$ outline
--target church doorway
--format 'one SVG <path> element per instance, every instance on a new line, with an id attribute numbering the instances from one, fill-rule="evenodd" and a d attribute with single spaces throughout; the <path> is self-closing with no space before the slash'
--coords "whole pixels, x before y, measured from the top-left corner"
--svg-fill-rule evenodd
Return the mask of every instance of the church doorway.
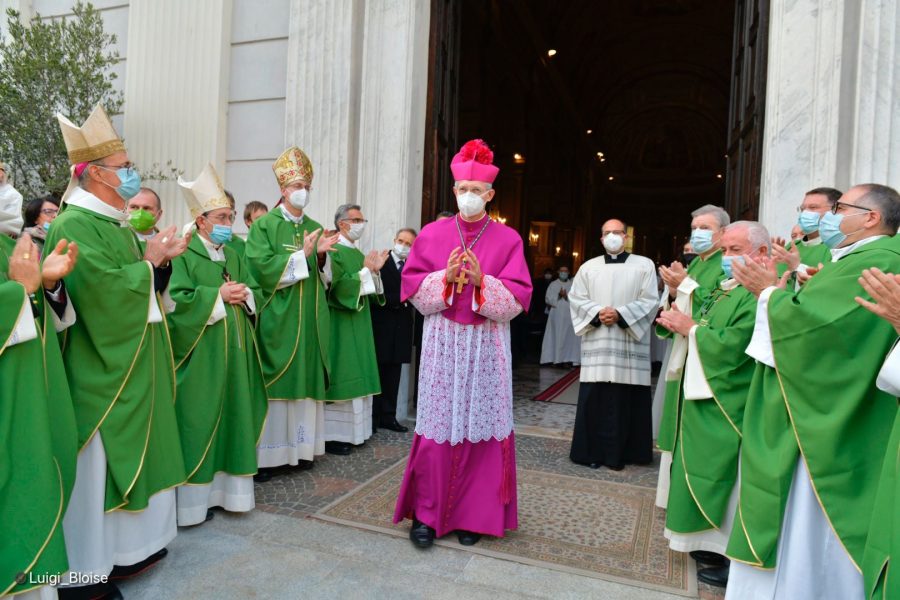
<path id="1" fill-rule="evenodd" d="M 568 0 L 562 3 L 531 0 L 431 0 L 431 30 L 423 196 L 423 225 L 442 210 L 456 210 L 448 164 L 461 142 L 480 136 L 492 146 L 500 171 L 490 213 L 522 234 L 533 275 L 564 265 L 574 268 L 602 251 L 598 235 L 603 221 L 614 217 L 625 220 L 633 232 L 633 251 L 664 263 L 677 257 L 688 233 L 690 210 L 707 203 L 726 206 L 733 218 L 755 218 L 758 214 L 765 79 L 768 0 Z"/>

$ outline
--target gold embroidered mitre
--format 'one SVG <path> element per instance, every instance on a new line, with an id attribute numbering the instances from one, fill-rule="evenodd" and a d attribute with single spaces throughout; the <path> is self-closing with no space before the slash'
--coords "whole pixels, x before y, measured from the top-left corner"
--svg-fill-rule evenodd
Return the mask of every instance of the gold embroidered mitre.
<path id="1" fill-rule="evenodd" d="M 98 160 L 118 152 L 125 151 L 125 147 L 104 110 L 102 106 L 98 104 L 80 128 L 63 115 L 56 113 L 70 162 L 76 164 Z"/>
<path id="2" fill-rule="evenodd" d="M 219 208 L 231 208 L 230 202 L 225 194 L 223 186 L 215 169 L 212 164 L 208 163 L 195 180 L 191 182 L 185 181 L 179 176 L 178 183 L 181 188 L 188 207 L 194 219 L 203 214 Z"/>
<path id="3" fill-rule="evenodd" d="M 273 165 L 273 170 L 279 185 L 282 189 L 301 180 L 310 185 L 313 179 L 313 168 L 311 162 L 306 154 L 296 146 L 292 146 L 283 152 L 276 160 Z"/>

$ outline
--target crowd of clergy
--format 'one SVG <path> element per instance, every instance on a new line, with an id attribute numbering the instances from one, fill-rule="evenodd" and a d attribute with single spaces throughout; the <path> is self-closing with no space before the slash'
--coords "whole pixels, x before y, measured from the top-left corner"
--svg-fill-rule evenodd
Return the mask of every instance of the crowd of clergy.
<path id="1" fill-rule="evenodd" d="M 421 549 L 453 531 L 465 546 L 518 527 L 509 322 L 531 304 L 532 287 L 520 234 L 486 215 L 498 169 L 481 139 L 466 143 L 450 163 L 459 211 L 422 229 L 400 229 L 391 250 L 362 252 L 357 244 L 367 223 L 359 205 L 343 204 L 325 227 L 308 216 L 313 163 L 300 148 L 289 147 L 272 166 L 282 196 L 274 208 L 251 202 L 242 215 L 250 229 L 246 241 L 234 236 L 235 202 L 210 164 L 192 181 L 178 180 L 193 220 L 183 228 L 156 228 L 163 210 L 158 195 L 142 185 L 124 145 L 100 106 L 80 127 L 58 116 L 73 172 L 62 205 L 47 197 L 25 207 L 0 170 L 0 423 L 4 445 L 0 473 L 0 523 L 5 534 L 0 542 L 0 593 L 25 598 L 121 598 L 114 581 L 136 575 L 162 559 L 179 526 L 196 526 L 212 518 L 211 507 L 242 513 L 254 509 L 254 482 L 310 466 L 323 453 L 350 454 L 380 428 L 407 431 L 395 418 L 402 364 L 411 361 L 413 307 L 423 315 L 416 431 L 393 520 L 411 519 L 410 540 Z M 760 222 L 732 221 L 724 209 L 707 204 L 691 213 L 690 255 L 663 267 L 628 251 L 627 224 L 614 218 L 601 225 L 604 253 L 541 289 L 549 314 L 541 361 L 580 367 L 580 386 L 570 459 L 593 469 L 653 463 L 653 437 L 662 452 L 655 503 L 666 510 L 665 535 L 674 551 L 692 553 L 702 581 L 726 587 L 726 598 L 900 598 L 900 575 L 892 560 L 900 544 L 896 502 L 900 464 L 900 351 L 895 351 L 900 323 L 900 195 L 888 186 L 866 183 L 849 189 L 815 188 L 799 200 L 797 226 L 789 241 L 773 237 Z M 661 406 L 654 434 L 650 357 L 651 335 L 669 340 L 658 388 Z"/>

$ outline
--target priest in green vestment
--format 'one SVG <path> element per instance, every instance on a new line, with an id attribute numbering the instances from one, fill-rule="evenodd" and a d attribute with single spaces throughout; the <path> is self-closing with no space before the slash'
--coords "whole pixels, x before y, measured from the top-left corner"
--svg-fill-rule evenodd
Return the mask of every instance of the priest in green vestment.
<path id="1" fill-rule="evenodd" d="M 754 328 L 757 298 L 732 278 L 731 264 L 748 256 L 757 261 L 768 261 L 770 243 L 769 232 L 757 222 L 739 221 L 725 228 L 721 241 L 723 253 L 722 266 L 726 279 L 719 283 L 699 308 L 696 319 L 675 307 L 660 314 L 659 323 L 668 330 L 683 336 L 688 340 L 688 352 L 680 389 L 681 411 L 675 445 L 667 510 L 665 534 L 673 550 L 680 552 L 711 552 L 721 556 L 725 553 L 737 500 L 738 463 L 744 406 L 755 363 L 745 352 Z M 722 565 L 698 570 L 698 578 L 702 581 L 724 587 L 729 567 Z"/>
<path id="2" fill-rule="evenodd" d="M 62 522 L 74 482 L 77 445 L 75 418 L 58 344 L 57 332 L 72 324 L 73 315 L 60 279 L 71 271 L 77 259 L 77 245 L 60 241 L 57 248 L 47 254 L 42 267 L 39 263 L 39 250 L 26 233 L 16 242 L 0 233 L 0 304 L 4 309 L 0 314 L 0 439 L 4 440 L 0 454 L 0 530 L 8 534 L 0 536 L 0 595 L 12 594 L 19 598 L 40 598 L 49 577 L 60 575 L 68 570 Z"/>
<path id="3" fill-rule="evenodd" d="M 322 235 L 322 226 L 304 213 L 309 201 L 313 170 L 310 160 L 300 148 L 290 147 L 272 165 L 283 199 L 274 209 L 253 223 L 246 245 L 246 261 L 250 275 L 257 283 L 262 293 L 257 328 L 262 368 L 269 404 L 265 427 L 256 452 L 260 469 L 285 465 L 308 466 L 313 457 L 324 453 L 324 402 L 329 381 L 330 321 L 325 285 L 320 277 L 319 262 L 337 241 L 338 235 Z"/>
<path id="4" fill-rule="evenodd" d="M 860 294 L 858 280 L 864 269 L 875 267 L 884 272 L 900 272 L 900 240 L 895 237 L 900 221 L 900 195 L 891 188 L 873 183 L 852 187 L 821 220 L 819 230 L 823 241 L 832 251 L 832 260 L 797 292 L 783 290 L 785 278 L 778 281 L 773 264 L 769 270 L 752 262 L 733 265 L 736 279 L 759 298 L 755 331 L 746 352 L 761 363 L 750 385 L 744 415 L 739 502 L 727 555 L 733 559 L 729 583 L 729 598 L 796 598 L 839 599 L 864 597 L 864 586 L 860 568 L 889 436 L 897 410 L 895 400 L 875 385 L 884 358 L 897 338 L 892 326 L 854 301 Z"/>
<path id="5" fill-rule="evenodd" d="M 217 506 L 233 512 L 247 512 L 255 507 L 253 476 L 257 471 L 256 450 L 268 406 L 252 320 L 261 297 L 240 256 L 228 244 L 235 215 L 213 166 L 209 163 L 194 182 L 179 181 L 196 227 L 187 251 L 172 262 L 173 271 L 169 291 L 175 309 L 167 317 L 176 368 L 177 401 L 176 408 L 182 448 L 188 481 L 177 490 L 178 526 L 194 525 L 206 521 L 209 508 Z"/>
<path id="6" fill-rule="evenodd" d="M 873 600 L 894 599 L 900 598 L 900 567 L 896 563 L 900 558 L 900 486 L 900 409 L 896 413 L 890 439 L 886 451 L 867 538 L 862 567 L 864 576 L 866 597 Z M 875 268 L 864 270 L 859 282 L 874 302 L 857 296 L 856 301 L 869 310 L 888 321 L 900 336 L 900 275 L 886 273 Z M 877 386 L 895 399 L 900 397 L 900 347 L 895 343 L 878 376 Z"/>
<path id="7" fill-rule="evenodd" d="M 242 260 L 244 259 L 246 242 L 243 238 L 233 234 L 230 240 L 226 243 L 238 256 Z M 224 190 L 225 196 L 228 200 L 231 208 L 236 214 L 236 201 L 232 193 L 228 190 Z"/>
<path id="8" fill-rule="evenodd" d="M 165 555 L 165 546 L 176 534 L 174 488 L 184 481 L 185 474 L 175 414 L 175 378 L 171 347 L 159 296 L 166 289 L 171 272 L 170 261 L 185 250 L 188 240 L 175 235 L 174 226 L 161 232 L 142 247 L 128 221 L 127 201 L 140 189 L 140 179 L 122 143 L 100 105 L 79 128 L 62 115 L 57 115 L 74 172 L 64 200 L 66 206 L 49 231 L 46 243 L 51 248 L 62 238 L 78 244 L 78 267 L 64 279 L 67 292 L 78 320 L 67 330 L 63 346 L 63 358 L 77 421 L 79 451 L 75 488 L 63 522 L 71 572 L 99 576 L 111 573 L 123 576 L 144 568 Z M 95 596 L 115 592 L 113 583 L 88 591 Z"/>
<path id="9" fill-rule="evenodd" d="M 681 312 L 697 317 L 697 312 L 705 299 L 724 277 L 721 266 L 722 251 L 720 246 L 722 231 L 731 222 L 728 213 L 719 206 L 705 205 L 691 212 L 691 246 L 698 255 L 686 268 L 677 260 L 668 267 L 660 267 L 660 274 L 669 292 L 662 307 L 677 306 Z M 656 444 L 662 451 L 657 490 L 656 505 L 662 508 L 666 508 L 673 451 L 678 428 L 678 417 L 680 413 L 680 385 L 687 348 L 687 338 L 658 326 L 656 330 L 659 337 L 671 337 L 673 341 L 665 363 L 664 382 L 664 398 Z"/>
<path id="10" fill-rule="evenodd" d="M 331 310 L 330 384 L 326 396 L 329 401 L 325 407 L 325 429 L 326 451 L 337 454 L 350 454 L 353 445 L 361 444 L 372 435 L 372 396 L 381 392 L 374 341 L 371 325 L 370 300 L 384 304 L 384 293 L 379 271 L 387 258 L 388 252 L 372 251 L 366 255 L 359 250 L 358 242 L 367 224 L 359 205 L 346 204 L 338 207 L 333 221 L 340 237 L 334 252 L 327 256 L 324 275 L 329 282 L 328 303 Z"/>
<path id="11" fill-rule="evenodd" d="M 823 187 L 807 191 L 799 208 L 797 225 L 803 235 L 800 239 L 787 243 L 782 239 L 775 239 L 773 245 L 773 255 L 778 265 L 778 275 L 781 276 L 784 272 L 790 271 L 799 277 L 792 278 L 796 290 L 805 277 L 809 268 L 818 269 L 819 265 L 830 262 L 831 256 L 829 248 L 824 244 L 818 230 L 821 217 L 833 208 L 842 195 L 840 191 L 833 188 Z"/>

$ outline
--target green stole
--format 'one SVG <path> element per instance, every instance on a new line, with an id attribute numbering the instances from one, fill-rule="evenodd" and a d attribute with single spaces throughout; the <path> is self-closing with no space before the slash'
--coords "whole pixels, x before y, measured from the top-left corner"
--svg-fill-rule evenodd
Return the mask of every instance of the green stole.
<path id="1" fill-rule="evenodd" d="M 174 260 L 169 292 L 176 308 L 167 318 L 171 335 L 176 371 L 177 397 L 176 410 L 188 482 L 194 484 L 210 483 L 218 471 L 234 475 L 251 475 L 257 472 L 256 449 L 265 419 L 268 405 L 253 325 L 242 306 L 225 304 L 226 317 L 211 325 L 207 325 L 219 297 L 219 291 L 226 272 L 230 280 L 246 284 L 254 294 L 257 306 L 261 305 L 262 297 L 238 254 L 227 245 L 223 246 L 225 262 L 212 261 L 200 235 L 196 231 L 186 252 Z"/>
<path id="2" fill-rule="evenodd" d="M 875 382 L 882 363 L 897 336 L 891 325 L 853 301 L 856 296 L 868 297 L 857 281 L 864 268 L 877 267 L 886 273 L 900 273 L 900 240 L 889 236 L 864 245 L 834 263 L 829 263 L 796 293 L 777 289 L 769 299 L 768 312 L 775 369 L 759 364 L 749 388 L 744 420 L 740 496 L 736 523 L 729 541 L 728 555 L 738 561 L 773 569 L 787 500 L 798 456 L 802 455 L 811 477 L 811 482 L 826 517 L 854 564 L 860 565 L 887 441 L 896 413 L 896 399 L 877 389 Z"/>
<path id="3" fill-rule="evenodd" d="M 698 315 L 699 309 L 705 299 L 725 277 L 721 265 L 722 251 L 718 249 L 705 259 L 698 256 L 690 264 L 687 268 L 687 273 L 699 286 L 691 293 L 689 300 L 691 308 L 690 312 L 695 321 L 699 320 Z M 678 430 L 678 422 L 680 410 L 681 380 L 680 376 L 665 379 L 665 396 L 657 442 L 657 446 L 664 451 L 672 452 L 674 448 Z M 673 333 L 658 325 L 656 330 L 658 337 L 673 337 Z"/>
<path id="4" fill-rule="evenodd" d="M 360 397 L 377 394 L 381 392 L 370 312 L 369 296 L 361 295 L 361 284 L 359 272 L 363 267 L 365 257 L 361 251 L 354 247 L 337 244 L 330 256 L 332 279 L 327 296 L 331 314 L 331 384 L 326 395 L 329 401 L 349 400 Z M 377 303 L 383 306 L 385 301 L 382 293 L 376 296 Z"/>
<path id="5" fill-rule="evenodd" d="M 894 559 L 900 556 L 900 514 L 898 514 L 900 499 L 900 411 L 898 411 L 888 445 L 877 494 L 873 508 L 871 522 L 862 565 L 865 582 L 865 588 L 869 598 L 876 599 L 891 598 L 900 598 L 900 568 L 894 564 Z"/>
<path id="6" fill-rule="evenodd" d="M 257 307 L 259 312 L 257 330 L 262 343 L 259 350 L 268 398 L 275 400 L 300 400 L 305 399 L 324 400 L 329 379 L 330 318 L 324 286 L 318 273 L 316 252 L 306 258 L 310 277 L 278 290 L 279 284 L 295 249 L 302 249 L 304 235 L 322 226 L 305 215 L 299 224 L 286 219 L 278 207 L 253 223 L 246 245 L 246 261 L 250 274 L 258 284 L 264 300 Z"/>
<path id="7" fill-rule="evenodd" d="M 685 400 L 681 389 L 681 414 L 673 460 L 670 491 L 666 515 L 666 527 L 674 532 L 691 533 L 721 527 L 737 476 L 741 431 L 746 394 L 754 369 L 755 361 L 745 353 L 754 329 L 757 299 L 743 287 L 738 286 L 728 291 L 716 288 L 699 309 L 699 326 L 695 333 L 697 349 L 705 378 L 714 395 L 711 399 Z"/>
<path id="8" fill-rule="evenodd" d="M 47 313 L 52 309 L 44 304 L 42 290 L 37 291 L 35 300 L 40 316 L 35 322 L 38 338 L 13 345 L 8 345 L 23 306 L 31 319 L 32 305 L 21 284 L 8 279 L 9 260 L 16 242 L 0 234 L 0 304 L 4 309 L 0 314 L 0 441 L 0 531 L 5 532 L 0 538 L 0 594 L 18 594 L 44 585 L 27 580 L 17 585 L 16 578 L 20 573 L 34 578 L 67 571 L 68 565 L 62 526 L 62 521 L 75 480 L 77 448 L 75 417 L 52 319 Z"/>
<path id="9" fill-rule="evenodd" d="M 185 478 L 174 408 L 175 380 L 170 341 L 165 323 L 147 323 L 149 303 L 154 301 L 163 313 L 158 294 L 153 295 L 153 268 L 143 259 L 138 240 L 131 229 L 122 227 L 113 219 L 70 204 L 54 222 L 47 239 L 48 247 L 54 247 L 61 238 L 76 242 L 79 248 L 78 266 L 65 279 L 67 292 L 77 314 L 77 321 L 65 331 L 63 356 L 77 421 L 79 449 L 83 449 L 99 431 L 107 459 L 107 480 L 105 488 L 105 507 L 108 512 L 120 508 L 130 511 L 143 511 L 152 495 L 180 484 Z"/>

